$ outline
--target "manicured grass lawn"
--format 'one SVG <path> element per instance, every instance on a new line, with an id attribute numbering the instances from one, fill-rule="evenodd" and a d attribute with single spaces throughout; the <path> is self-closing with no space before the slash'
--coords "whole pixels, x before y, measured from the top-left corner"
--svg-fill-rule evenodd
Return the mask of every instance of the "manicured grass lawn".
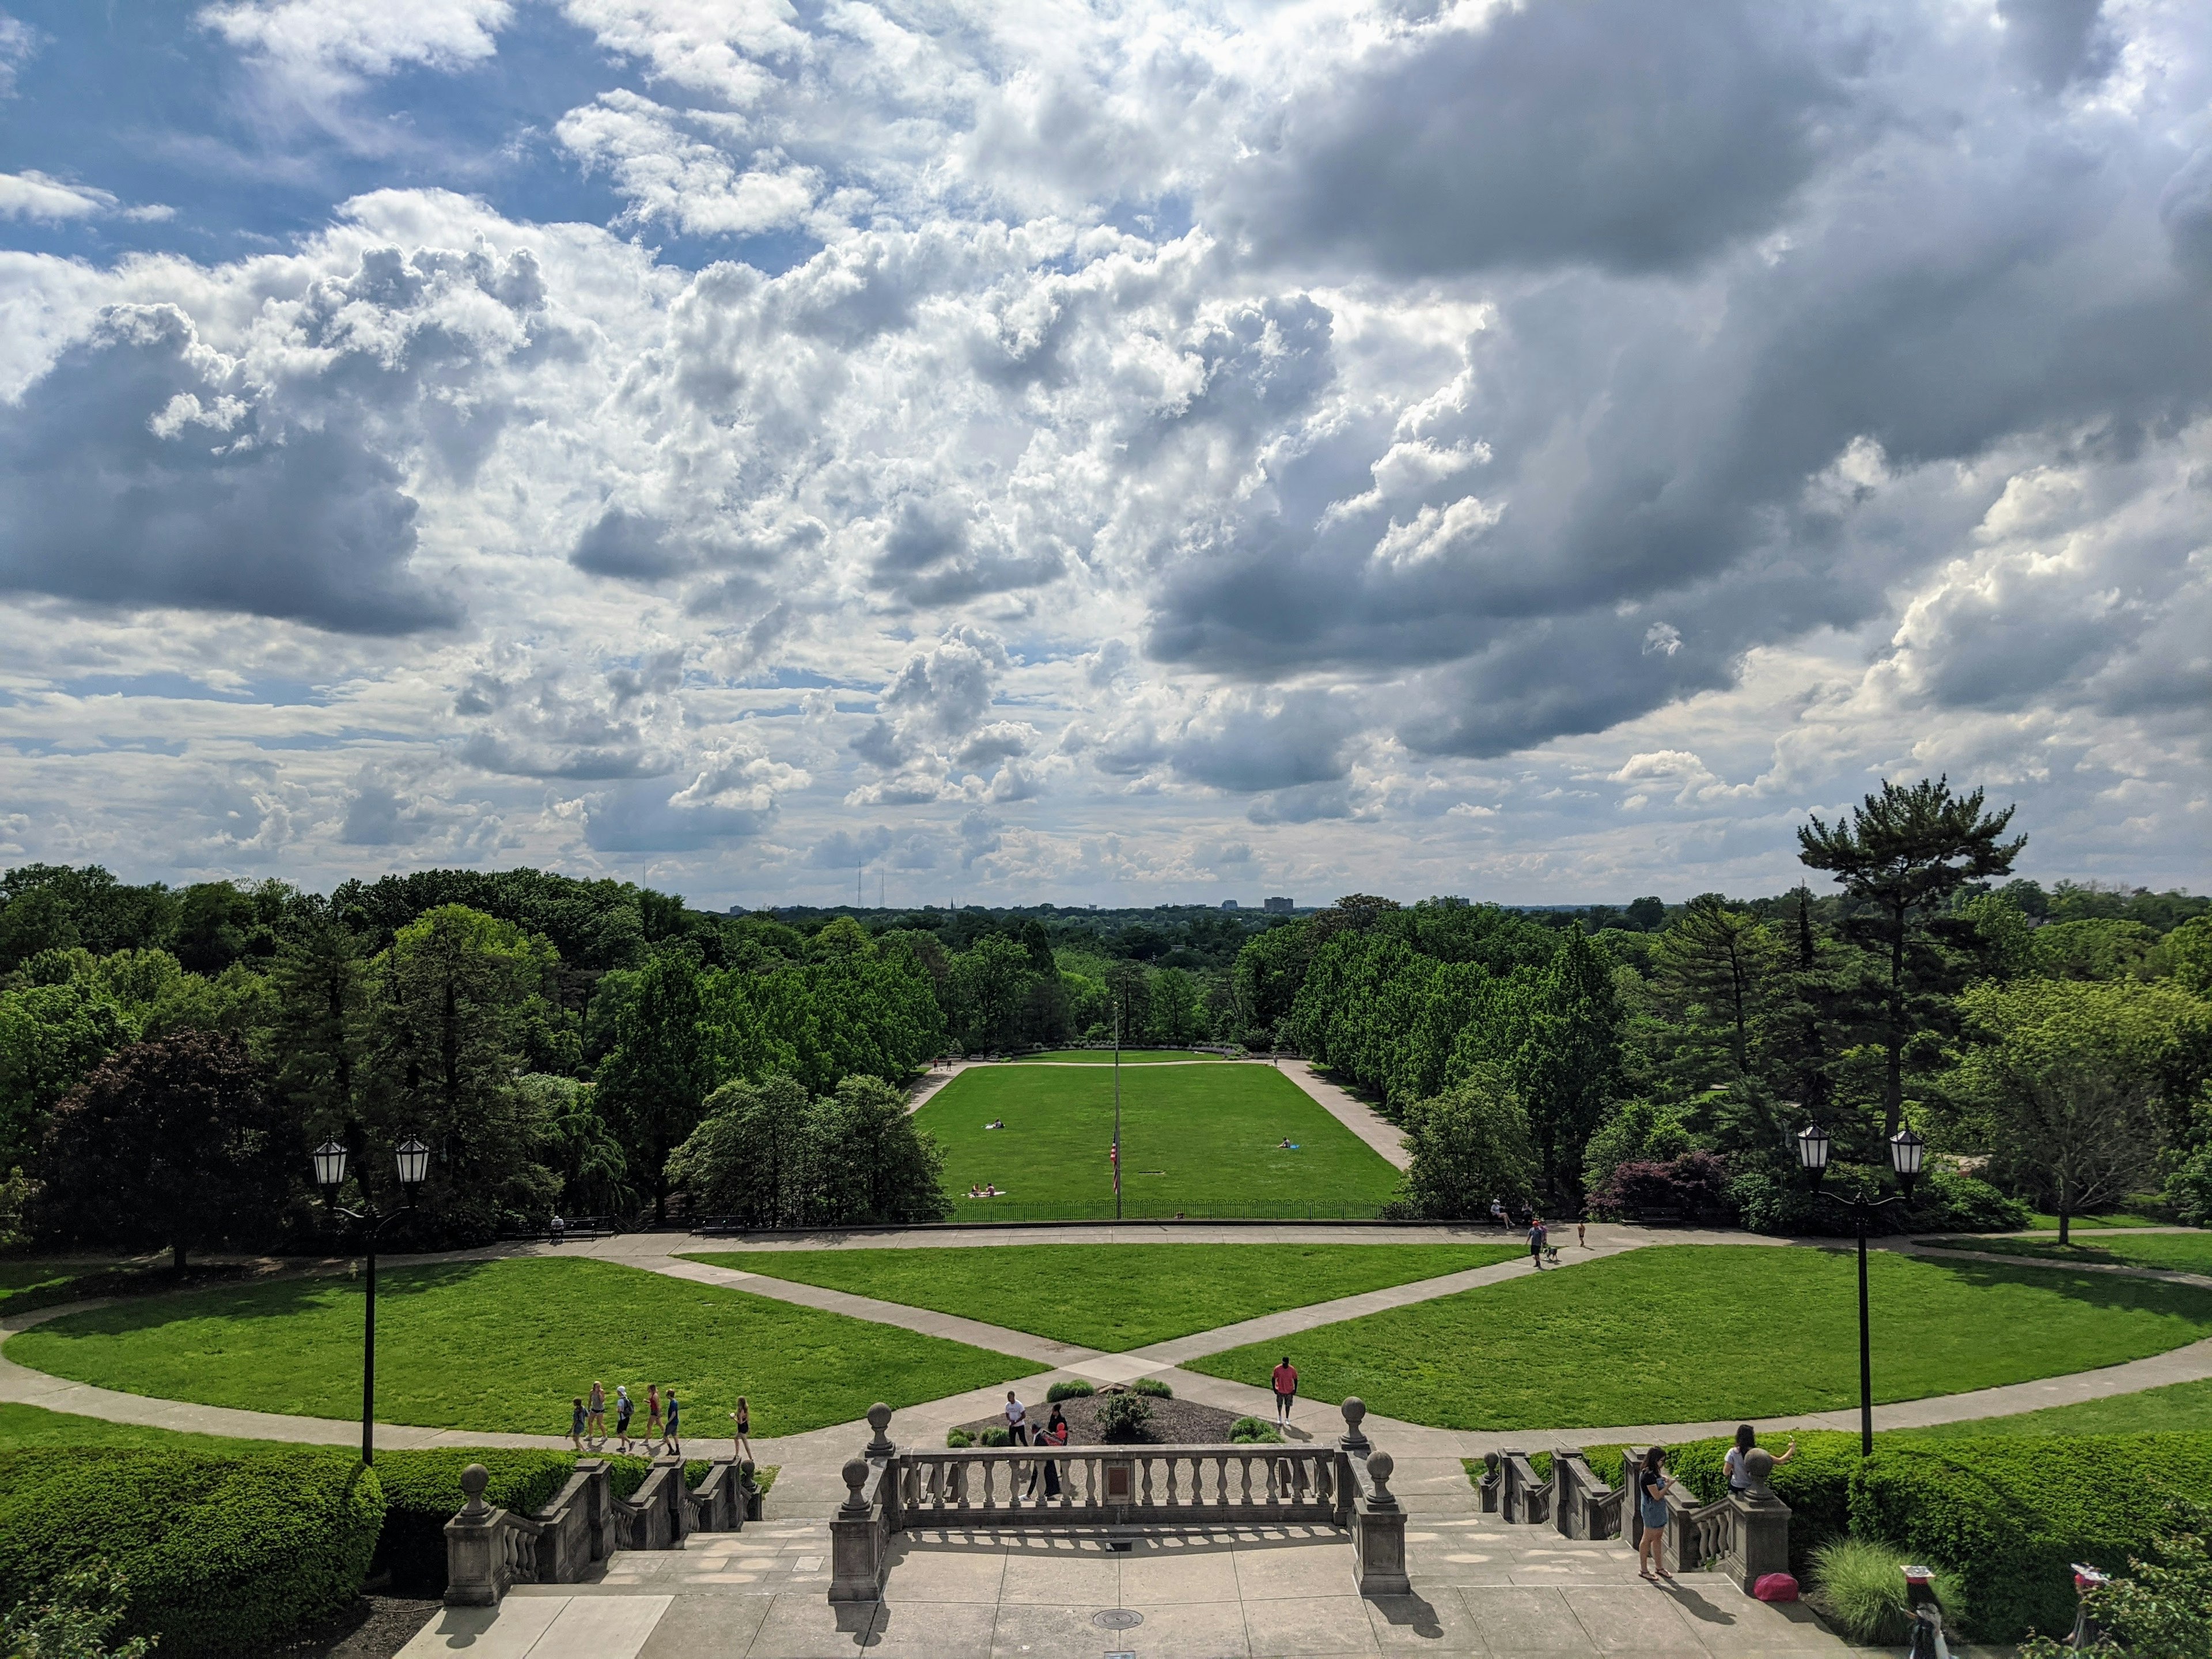
<path id="1" fill-rule="evenodd" d="M 244 1439 L 172 1431 L 153 1426 L 118 1423 L 17 1403 L 0 1402 L 0 1450 L 33 1446 L 112 1446 L 187 1450 L 199 1452 L 293 1451 L 303 1449 L 298 1443 Z"/>
<path id="2" fill-rule="evenodd" d="M 1123 1049 L 1120 1055 L 1121 1065 L 1178 1063 L 1228 1063 L 1222 1056 L 1176 1049 L 1161 1050 Z M 1024 1055 L 1007 1063 L 1100 1064 L 1110 1066 L 1115 1062 L 1112 1050 L 1067 1049 Z"/>
<path id="3" fill-rule="evenodd" d="M 2094 1238 L 2060 1246 L 2053 1240 L 2001 1237 L 1966 1236 L 1928 1240 L 1929 1244 L 2044 1260 L 2158 1267 L 2199 1273 L 2212 1272 L 2212 1232 L 2152 1233 L 2118 1231 L 2097 1234 Z"/>
<path id="4" fill-rule="evenodd" d="M 2171 1224 L 2156 1217 L 2133 1213 L 2114 1213 L 2097 1216 L 2073 1216 L 2069 1228 L 2089 1230 L 2135 1229 Z M 2059 1218 L 2054 1214 L 2031 1212 L 2030 1226 L 2034 1231 L 2057 1232 Z"/>
<path id="5" fill-rule="evenodd" d="M 1652 1248 L 1322 1328 L 1286 1345 L 1303 1374 L 1302 1392 L 1333 1402 L 1356 1393 L 1376 1412 L 1409 1421 L 1463 1429 L 1578 1428 L 1769 1416 L 1855 1405 L 1857 1396 L 1856 1279 L 1849 1253 L 1808 1248 L 1684 1245 Z M 1870 1258 L 1874 1384 L 1877 1401 L 1909 1400 L 2078 1371 L 2167 1351 L 2212 1333 L 2212 1292 L 2178 1285 L 2034 1267 L 1909 1258 L 1879 1251 Z M 1244 1346 L 1186 1364 L 1190 1369 L 1262 1386 L 1284 1344 Z"/>
<path id="6" fill-rule="evenodd" d="M 33 1261 L 0 1262 L 0 1316 L 10 1312 L 10 1299 L 34 1291 L 51 1291 L 88 1270 L 81 1264 Z"/>
<path id="7" fill-rule="evenodd" d="M 1121 1078 L 1125 1216 L 1156 1218 L 1374 1216 L 1396 1187 L 1395 1170 L 1271 1066 L 1225 1065 L 1124 1068 Z M 1006 1066 L 969 1069 L 929 1098 L 915 1116 L 945 1150 L 945 1187 L 963 1220 L 1096 1219 L 1114 1215 L 1109 1150 L 1114 1122 L 1112 1078 L 1101 1067 Z M 995 1200 L 967 1200 L 968 1188 L 988 1182 L 1007 1195 Z M 1003 1117 L 1005 1130 L 985 1130 L 983 1124 Z M 1285 1136 L 1302 1150 L 1280 1150 Z"/>
<path id="8" fill-rule="evenodd" d="M 1523 1253 L 1515 1245 L 1174 1245 L 1134 1244 L 721 1252 L 691 1259 L 953 1314 L 1104 1351 L 1132 1348 L 1276 1311 L 1512 1259 Z"/>
<path id="9" fill-rule="evenodd" d="M 775 1437 L 856 1419 L 877 1399 L 899 1407 L 1034 1373 L 1041 1365 L 907 1331 L 598 1261 L 545 1258 L 391 1269 L 379 1276 L 378 1417 L 390 1423 L 566 1436 L 571 1401 L 595 1378 L 640 1397 L 648 1381 L 678 1387 L 690 1436 L 720 1437 L 739 1393 L 748 1395 L 757 1434 Z M 362 1300 L 356 1282 L 318 1277 L 148 1298 L 57 1319 L 17 1335 L 5 1345 L 8 1358 L 58 1376 L 143 1395 L 339 1419 L 358 1415 Z"/>
<path id="10" fill-rule="evenodd" d="M 2160 1431 L 2212 1431 L 2212 1381 L 2199 1380 L 2125 1395 L 2002 1417 L 1882 1432 L 1882 1439 L 1893 1434 L 1915 1438 L 2064 1434 L 2074 1435 L 2130 1433 Z"/>

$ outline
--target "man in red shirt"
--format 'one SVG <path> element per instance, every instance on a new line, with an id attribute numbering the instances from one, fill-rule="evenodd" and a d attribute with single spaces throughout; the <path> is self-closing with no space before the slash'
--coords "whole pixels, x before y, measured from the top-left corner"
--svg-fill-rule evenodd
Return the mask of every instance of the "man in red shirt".
<path id="1" fill-rule="evenodd" d="M 1298 1374 L 1286 1354 L 1273 1372 L 1272 1382 L 1276 1401 L 1279 1428 L 1288 1428 L 1297 1387 Z"/>

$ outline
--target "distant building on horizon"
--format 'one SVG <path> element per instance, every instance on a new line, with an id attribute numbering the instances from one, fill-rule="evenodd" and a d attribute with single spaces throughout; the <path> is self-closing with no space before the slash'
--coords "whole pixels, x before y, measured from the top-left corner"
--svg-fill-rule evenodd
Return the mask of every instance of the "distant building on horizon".
<path id="1" fill-rule="evenodd" d="M 1220 908 L 1225 911 L 1235 911 L 1240 908 L 1238 901 L 1232 898 L 1221 902 Z"/>
<path id="2" fill-rule="evenodd" d="M 1294 908 L 1292 898 L 1285 896 L 1269 896 L 1263 901 L 1263 911 L 1267 914 L 1291 914 Z"/>

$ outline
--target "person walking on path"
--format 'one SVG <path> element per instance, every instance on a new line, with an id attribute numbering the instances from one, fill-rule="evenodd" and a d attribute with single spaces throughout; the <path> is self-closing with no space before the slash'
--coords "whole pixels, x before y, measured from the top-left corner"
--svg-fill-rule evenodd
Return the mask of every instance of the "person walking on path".
<path id="1" fill-rule="evenodd" d="M 595 1379 L 588 1389 L 586 1413 L 586 1430 L 589 1436 L 602 1444 L 606 1437 L 605 1417 L 605 1398 L 603 1384 Z"/>
<path id="2" fill-rule="evenodd" d="M 679 1458 L 682 1455 L 680 1436 L 679 1404 L 675 1389 L 672 1384 L 665 1393 L 666 1422 L 665 1449 Z"/>
<path id="3" fill-rule="evenodd" d="M 1577 1243 L 1578 1248 L 1587 1248 L 1587 1215 L 1577 1218 Z"/>
<path id="4" fill-rule="evenodd" d="M 1532 1214 L 1527 1239 L 1529 1254 L 1534 1267 L 1540 1272 L 1542 1268 L 1542 1256 L 1547 1237 L 1547 1231 L 1540 1214 Z"/>
<path id="5" fill-rule="evenodd" d="M 1665 1496 L 1674 1482 L 1662 1471 L 1663 1449 L 1655 1445 L 1647 1450 L 1635 1476 L 1643 1530 L 1638 1547 L 1639 1576 L 1648 1580 L 1672 1579 L 1673 1576 L 1664 1566 L 1663 1546 L 1669 1512 Z"/>
<path id="6" fill-rule="evenodd" d="M 730 1413 L 733 1425 L 733 1457 L 741 1463 L 750 1460 L 752 1455 L 749 1443 L 750 1425 L 749 1405 L 746 1397 L 741 1395 L 736 1409 Z"/>
<path id="7" fill-rule="evenodd" d="M 630 1437 L 629 1428 L 635 1408 L 635 1403 L 627 1393 L 626 1385 L 618 1384 L 617 1388 L 617 1426 L 619 1450 L 625 1455 L 629 1452 Z"/>
<path id="8" fill-rule="evenodd" d="M 1027 1445 L 1026 1408 L 1011 1389 L 1006 1395 L 1004 1413 L 1009 1434 L 1009 1444 L 1017 1446 Z"/>
<path id="9" fill-rule="evenodd" d="M 1735 1429 L 1734 1444 L 1726 1455 L 1724 1466 L 1730 1493 L 1741 1493 L 1748 1491 L 1751 1483 L 1747 1460 L 1748 1453 L 1756 1446 L 1756 1435 L 1752 1426 L 1745 1423 Z M 1777 1467 L 1793 1459 L 1796 1448 L 1794 1437 L 1789 1440 L 1785 1451 L 1772 1461 Z"/>
<path id="10" fill-rule="evenodd" d="M 1279 1428 L 1288 1428 L 1297 1389 L 1298 1375 L 1288 1355 L 1285 1355 L 1272 1374 L 1272 1385 L 1275 1398 Z"/>
<path id="11" fill-rule="evenodd" d="M 587 1422 L 587 1415 L 583 1397 L 574 1397 L 570 1434 L 573 1449 L 580 1453 L 584 1449 L 583 1439 Z"/>
<path id="12" fill-rule="evenodd" d="M 658 1383 L 649 1383 L 647 1398 L 647 1424 L 643 1443 L 648 1448 L 657 1445 L 663 1438 L 663 1409 Z"/>

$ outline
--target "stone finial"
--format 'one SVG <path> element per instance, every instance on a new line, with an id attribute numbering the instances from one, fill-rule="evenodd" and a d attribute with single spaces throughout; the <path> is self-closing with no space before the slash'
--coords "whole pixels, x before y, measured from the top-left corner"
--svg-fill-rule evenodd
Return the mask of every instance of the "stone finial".
<path id="1" fill-rule="evenodd" d="M 1744 1456 L 1743 1462 L 1747 1486 L 1744 1496 L 1753 1502 L 1770 1502 L 1774 1496 L 1767 1482 L 1776 1462 L 1773 1455 L 1763 1449 L 1755 1446 Z"/>
<path id="2" fill-rule="evenodd" d="M 1499 1452 L 1494 1449 L 1483 1453 L 1483 1460 L 1487 1475 L 1496 1475 L 1502 1460 Z"/>
<path id="3" fill-rule="evenodd" d="M 1340 1439 L 1340 1448 L 1347 1453 L 1360 1455 L 1368 1451 L 1370 1443 L 1360 1427 L 1367 1409 L 1360 1398 L 1355 1395 L 1346 1397 L 1341 1405 L 1340 1409 L 1347 1431 Z"/>
<path id="4" fill-rule="evenodd" d="M 866 1456 L 876 1459 L 890 1458 L 897 1449 L 888 1437 L 887 1429 L 892 1417 L 892 1408 L 880 1401 L 871 1406 L 865 1415 L 872 1432 L 866 1449 Z"/>
<path id="5" fill-rule="evenodd" d="M 1397 1501 L 1388 1487 L 1388 1482 L 1395 1469 L 1395 1459 L 1386 1451 L 1374 1451 L 1367 1460 L 1366 1469 L 1373 1487 L 1370 1501 L 1371 1507 L 1381 1509 L 1395 1508 Z"/>
<path id="6" fill-rule="evenodd" d="M 866 1459 L 856 1457 L 847 1461 L 841 1470 L 842 1476 L 848 1489 L 848 1498 L 841 1507 L 840 1514 L 849 1516 L 866 1516 L 869 1508 L 861 1494 L 862 1489 L 871 1473 L 871 1467 Z"/>
<path id="7" fill-rule="evenodd" d="M 465 1468 L 460 1476 L 459 1483 L 466 1500 L 462 1513 L 462 1517 L 471 1522 L 479 1522 L 490 1513 L 490 1507 L 483 1502 L 483 1494 L 489 1484 L 489 1471 L 483 1464 L 472 1462 Z"/>

